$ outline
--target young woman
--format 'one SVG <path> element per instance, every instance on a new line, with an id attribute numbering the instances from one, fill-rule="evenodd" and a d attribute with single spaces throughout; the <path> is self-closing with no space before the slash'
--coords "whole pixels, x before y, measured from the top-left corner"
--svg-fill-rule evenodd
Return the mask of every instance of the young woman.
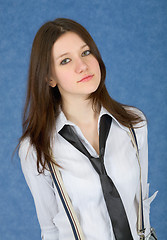
<path id="1" fill-rule="evenodd" d="M 142 188 L 146 234 L 150 232 L 149 213 L 150 204 L 155 195 L 148 199 L 148 189 L 147 176 L 148 170 L 147 147 L 147 127 L 146 120 L 143 114 L 135 108 L 123 105 L 113 100 L 109 95 L 105 86 L 105 66 L 95 43 L 88 32 L 79 24 L 69 19 L 60 18 L 43 25 L 37 33 L 33 43 L 30 61 L 27 95 L 23 121 L 23 134 L 20 140 L 19 154 L 24 175 L 33 196 L 40 225 L 42 240 L 69 240 L 74 239 L 70 225 L 57 191 L 52 182 L 51 174 L 48 168 L 48 162 L 57 164 L 66 189 L 80 224 L 86 240 L 139 239 L 137 232 L 137 213 L 139 198 L 140 172 L 135 149 L 128 134 L 130 126 L 135 129 L 142 172 Z M 102 116 L 107 116 L 111 124 L 109 130 L 104 153 L 104 171 L 111 180 L 121 205 L 112 205 L 110 213 L 102 184 L 101 177 L 96 170 L 91 160 L 60 134 L 65 125 L 69 126 L 89 153 L 96 163 L 100 161 L 99 156 L 101 152 L 99 144 L 99 135 L 105 135 L 105 129 L 100 132 Z M 118 216 L 118 220 L 114 220 L 112 215 L 117 214 L 122 207 L 126 211 Z M 121 231 L 121 220 L 126 217 L 126 225 Z"/>

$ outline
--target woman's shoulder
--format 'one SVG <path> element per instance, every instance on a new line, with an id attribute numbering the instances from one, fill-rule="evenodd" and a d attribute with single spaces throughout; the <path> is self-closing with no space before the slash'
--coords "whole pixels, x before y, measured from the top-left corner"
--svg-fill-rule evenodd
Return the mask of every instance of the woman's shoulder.
<path id="1" fill-rule="evenodd" d="M 134 126 L 134 128 L 136 135 L 139 147 L 139 149 L 146 145 L 148 140 L 148 132 L 147 119 L 144 113 L 139 109 L 134 107 L 132 110 L 134 113 L 134 114 L 138 115 L 141 119 L 141 121 Z"/>
<path id="2" fill-rule="evenodd" d="M 127 106 L 126 105 L 125 110 L 130 111 L 130 113 L 131 113 L 139 117 L 140 119 L 141 120 L 137 123 L 133 125 L 133 126 L 136 136 L 139 148 L 139 149 L 143 147 L 142 146 L 146 144 L 147 142 L 148 133 L 147 124 L 147 119 L 144 113 L 139 109 L 135 107 Z"/>
<path id="3" fill-rule="evenodd" d="M 29 153 L 33 151 L 33 147 L 32 145 L 29 137 L 24 138 L 20 143 L 19 150 L 19 157 L 22 158 L 26 158 L 26 157 Z"/>
<path id="4" fill-rule="evenodd" d="M 29 137 L 24 138 L 20 143 L 19 150 L 19 152 L 18 152 L 21 163 L 22 168 L 23 170 L 25 169 L 29 170 L 27 169 L 36 169 L 37 160 L 36 153 L 34 146 L 32 145 Z"/>
<path id="5" fill-rule="evenodd" d="M 124 108 L 126 111 L 129 111 L 139 116 L 143 119 L 146 119 L 146 117 L 143 111 L 138 108 L 134 106 L 131 106 L 125 105 Z"/>
<path id="6" fill-rule="evenodd" d="M 146 116 L 143 111 L 142 112 L 139 108 L 131 106 L 126 106 L 124 107 L 126 111 L 132 113 L 132 114 L 137 116 L 141 119 L 140 120 L 136 125 L 135 123 L 134 128 L 138 128 L 142 127 L 147 126 L 147 121 Z"/>

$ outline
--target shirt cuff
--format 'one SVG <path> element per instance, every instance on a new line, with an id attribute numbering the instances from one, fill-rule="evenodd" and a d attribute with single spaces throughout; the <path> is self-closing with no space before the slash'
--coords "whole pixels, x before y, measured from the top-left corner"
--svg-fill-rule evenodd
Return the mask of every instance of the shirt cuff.
<path id="1" fill-rule="evenodd" d="M 150 232 L 150 206 L 152 202 L 155 198 L 158 192 L 157 190 L 152 196 L 143 200 L 143 208 L 144 220 L 145 232 L 145 236 L 147 236 Z"/>
<path id="2" fill-rule="evenodd" d="M 58 232 L 57 228 L 55 227 L 51 227 L 53 228 L 42 229 L 41 232 L 41 239 L 44 240 L 58 240 L 59 239 Z"/>

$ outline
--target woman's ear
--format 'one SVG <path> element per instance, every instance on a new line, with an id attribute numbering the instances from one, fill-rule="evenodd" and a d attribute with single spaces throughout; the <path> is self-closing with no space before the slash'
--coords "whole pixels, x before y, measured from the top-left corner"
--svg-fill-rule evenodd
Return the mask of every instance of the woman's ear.
<path id="1" fill-rule="evenodd" d="M 46 80 L 49 85 L 49 86 L 54 87 L 58 84 L 57 83 L 55 79 L 51 78 L 48 79 L 47 77 Z"/>

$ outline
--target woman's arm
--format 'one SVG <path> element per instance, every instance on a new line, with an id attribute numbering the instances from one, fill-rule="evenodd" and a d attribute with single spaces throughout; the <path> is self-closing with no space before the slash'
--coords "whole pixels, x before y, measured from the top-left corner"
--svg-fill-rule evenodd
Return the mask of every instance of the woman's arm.
<path id="1" fill-rule="evenodd" d="M 54 224 L 53 219 L 57 213 L 58 209 L 57 208 L 56 196 L 55 196 L 50 175 L 48 171 L 45 171 L 44 174 L 39 174 L 37 170 L 36 161 L 36 153 L 34 148 L 30 144 L 30 143 L 29 139 L 25 139 L 21 144 L 20 146 L 19 153 L 19 158 L 20 156 L 22 170 L 33 197 L 39 222 L 41 229 L 41 236 L 43 240 L 58 240 L 58 230 Z"/>
<path id="2" fill-rule="evenodd" d="M 157 192 L 155 193 L 150 197 L 149 196 L 149 192 L 148 173 L 148 137 L 147 124 L 144 125 L 144 126 L 136 130 L 137 135 L 137 139 L 139 148 L 139 156 L 141 167 L 142 188 L 143 206 L 144 219 L 144 223 L 146 230 L 146 235 L 149 234 L 150 230 L 150 205 L 156 196 Z M 139 200 L 139 189 L 138 187 L 137 200 Z"/>

